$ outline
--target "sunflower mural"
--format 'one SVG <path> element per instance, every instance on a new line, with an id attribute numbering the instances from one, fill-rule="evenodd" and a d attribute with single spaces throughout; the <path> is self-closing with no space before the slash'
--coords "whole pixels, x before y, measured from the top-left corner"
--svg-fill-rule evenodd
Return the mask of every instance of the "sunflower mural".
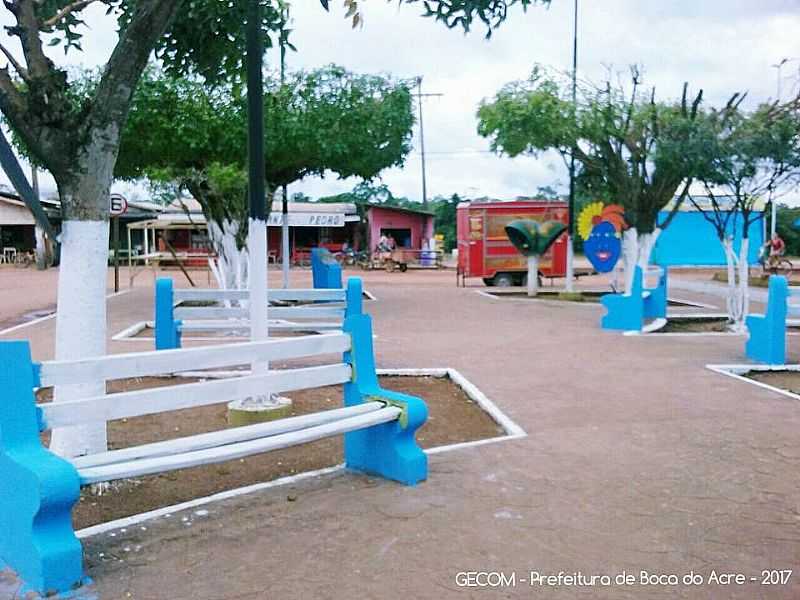
<path id="1" fill-rule="evenodd" d="M 587 258 L 598 272 L 605 273 L 612 271 L 619 259 L 622 247 L 621 240 L 621 233 L 626 227 L 623 207 L 615 204 L 606 206 L 600 201 L 588 204 L 578 217 L 578 233 L 584 241 L 584 251 Z"/>

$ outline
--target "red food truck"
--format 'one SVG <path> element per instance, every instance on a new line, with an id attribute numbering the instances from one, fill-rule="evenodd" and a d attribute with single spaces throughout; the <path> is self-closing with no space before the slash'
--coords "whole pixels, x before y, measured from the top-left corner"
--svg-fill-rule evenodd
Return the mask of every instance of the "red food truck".
<path id="1" fill-rule="evenodd" d="M 531 219 L 539 221 L 556 220 L 568 224 L 568 207 L 567 202 L 539 200 L 520 201 L 463 202 L 457 206 L 458 278 L 462 283 L 466 277 L 481 277 L 486 285 L 495 286 L 524 285 L 527 275 L 527 260 L 513 246 L 505 232 L 505 226 L 516 219 Z M 564 277 L 566 273 L 567 249 L 567 236 L 564 232 L 540 259 L 539 270 L 541 277 Z"/>

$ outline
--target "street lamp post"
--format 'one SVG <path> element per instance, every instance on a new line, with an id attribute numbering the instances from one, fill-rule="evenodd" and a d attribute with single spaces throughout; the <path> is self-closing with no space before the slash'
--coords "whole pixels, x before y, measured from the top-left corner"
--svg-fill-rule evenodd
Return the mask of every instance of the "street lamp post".
<path id="1" fill-rule="evenodd" d="M 575 154 L 573 149 L 570 154 L 569 179 L 568 219 L 567 248 L 566 283 L 565 288 L 568 293 L 574 291 L 574 257 L 573 242 L 574 236 L 575 182 Z M 572 73 L 572 98 L 573 110 L 576 110 L 577 88 L 577 39 L 578 17 L 578 0 L 574 0 L 573 58 Z"/>
<path id="2" fill-rule="evenodd" d="M 780 103 L 782 91 L 782 67 L 789 62 L 795 59 L 784 57 L 777 63 L 770 66 L 776 69 L 777 74 L 776 91 L 776 102 Z M 771 203 L 771 234 L 773 237 L 776 233 L 777 227 L 777 204 L 773 199 Z"/>

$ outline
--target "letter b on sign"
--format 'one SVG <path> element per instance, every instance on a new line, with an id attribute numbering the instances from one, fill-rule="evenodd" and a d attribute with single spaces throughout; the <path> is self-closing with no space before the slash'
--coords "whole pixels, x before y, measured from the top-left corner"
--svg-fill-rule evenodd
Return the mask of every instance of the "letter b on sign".
<path id="1" fill-rule="evenodd" d="M 112 194 L 110 197 L 110 216 L 115 217 L 120 216 L 126 213 L 128 208 L 128 204 L 126 198 L 121 195 L 117 194 Z"/>

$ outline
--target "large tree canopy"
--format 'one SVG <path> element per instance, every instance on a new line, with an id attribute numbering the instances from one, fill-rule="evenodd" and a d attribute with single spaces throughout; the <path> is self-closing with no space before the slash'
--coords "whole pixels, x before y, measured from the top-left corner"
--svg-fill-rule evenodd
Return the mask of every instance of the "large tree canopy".
<path id="1" fill-rule="evenodd" d="M 354 176 L 364 180 L 372 180 L 384 169 L 402 164 L 409 152 L 414 119 L 410 91 L 405 83 L 379 76 L 351 74 L 336 65 L 312 71 L 291 73 L 282 84 L 277 77 L 268 77 L 265 83 L 265 162 L 267 182 L 273 189 L 311 175 L 333 173 L 342 178 Z M 152 68 L 143 77 L 133 101 L 116 168 L 116 176 L 123 179 L 144 178 L 188 191 L 202 204 L 207 220 L 217 224 L 221 233 L 229 232 L 236 236 L 238 249 L 246 246 L 244 222 L 247 214 L 246 146 L 247 132 L 246 100 L 228 88 L 213 87 L 191 78 L 172 77 Z"/>
<path id="2" fill-rule="evenodd" d="M 409 151 L 413 122 L 410 91 L 406 84 L 386 77 L 353 74 L 336 65 L 319 69 L 290 73 L 283 84 L 273 76 L 265 80 L 265 134 L 267 182 L 273 187 L 291 183 L 306 176 L 332 172 L 343 178 L 354 176 L 367 180 L 375 177 L 385 168 L 401 165 Z M 134 97 L 115 172 L 118 178 L 182 179 L 204 170 L 216 163 L 244 169 L 246 162 L 246 144 L 247 128 L 245 99 L 226 88 L 212 88 L 194 79 L 174 77 L 152 69 L 145 74 Z"/>
<path id="3" fill-rule="evenodd" d="M 657 215 L 692 177 L 704 151 L 702 136 L 698 135 L 697 119 L 702 97 L 702 91 L 689 101 L 686 86 L 679 102 L 656 102 L 654 91 L 643 95 L 638 72 L 634 69 L 630 91 L 610 84 L 598 87 L 584 83 L 580 85 L 576 104 L 571 101 L 570 83 L 566 78 L 552 76 L 537 68 L 529 80 L 507 84 L 492 101 L 483 101 L 478 111 L 480 134 L 491 139 L 492 149 L 513 156 L 523 154 L 536 155 L 547 150 L 556 150 L 566 159 L 573 152 L 581 167 L 581 176 L 585 187 L 596 189 L 624 206 L 627 222 L 644 235 L 653 232 L 657 225 Z"/>
<path id="4" fill-rule="evenodd" d="M 547 150 L 556 150 L 565 160 L 573 156 L 580 166 L 582 188 L 593 190 L 623 206 L 627 228 L 622 236 L 626 270 L 626 289 L 630 289 L 636 264 L 646 272 L 653 248 L 661 230 L 667 226 L 683 202 L 707 150 L 700 117 L 702 90 L 690 101 L 685 84 L 680 101 L 656 102 L 654 89 L 643 94 L 638 68 L 631 68 L 631 86 L 608 83 L 599 87 L 585 83 L 580 84 L 573 102 L 569 78 L 550 75 L 537 68 L 528 80 L 505 85 L 492 101 L 484 101 L 478 111 L 480 134 L 491 139 L 492 149 L 513 156 L 524 154 L 536 155 Z M 658 214 L 672 202 L 671 213 L 666 220 L 660 223 Z"/>

